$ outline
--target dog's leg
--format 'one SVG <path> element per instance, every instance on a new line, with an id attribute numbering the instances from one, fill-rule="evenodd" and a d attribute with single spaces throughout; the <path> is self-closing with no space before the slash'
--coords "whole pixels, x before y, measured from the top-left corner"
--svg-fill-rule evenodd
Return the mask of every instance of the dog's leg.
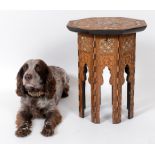
<path id="1" fill-rule="evenodd" d="M 16 133 L 15 131 L 16 136 L 20 137 L 24 137 L 30 134 L 31 132 L 30 127 L 31 129 L 32 123 L 31 119 L 32 121 L 32 116 L 29 112 L 25 111 L 21 111 L 19 112 L 18 113 L 16 118 L 16 122 L 17 128 Z"/>
<path id="2" fill-rule="evenodd" d="M 52 136 L 54 134 L 54 130 L 57 125 L 61 122 L 62 117 L 59 112 L 58 110 L 53 110 L 55 111 L 48 112 L 48 115 L 47 113 L 46 118 L 43 129 L 41 133 L 42 135 L 47 136 L 45 137 Z"/>

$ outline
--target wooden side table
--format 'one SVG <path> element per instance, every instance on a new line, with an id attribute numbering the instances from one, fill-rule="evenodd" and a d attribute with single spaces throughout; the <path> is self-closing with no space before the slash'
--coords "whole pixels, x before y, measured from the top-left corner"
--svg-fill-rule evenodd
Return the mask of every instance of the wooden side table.
<path id="1" fill-rule="evenodd" d="M 133 117 L 134 105 L 134 99 L 135 65 L 135 54 L 136 36 L 136 32 L 143 31 L 146 27 L 145 21 L 141 20 L 132 19 L 119 17 L 114 18 L 110 17 L 104 18 L 90 18 L 78 20 L 70 21 L 66 27 L 71 31 L 78 32 L 78 53 L 79 83 L 79 113 L 80 117 L 84 117 L 85 103 L 85 86 L 87 67 L 89 72 L 89 76 L 88 80 L 91 86 L 91 114 L 92 122 L 96 123 L 100 123 L 100 113 L 101 91 L 101 86 L 103 83 L 103 76 L 102 78 L 103 69 L 107 66 L 110 71 L 111 76 L 110 79 L 110 83 L 112 86 L 112 102 L 113 110 L 112 115 L 113 123 L 117 123 L 121 122 L 121 106 L 122 86 L 124 82 L 124 70 L 127 74 L 127 101 L 128 117 L 129 119 Z"/>

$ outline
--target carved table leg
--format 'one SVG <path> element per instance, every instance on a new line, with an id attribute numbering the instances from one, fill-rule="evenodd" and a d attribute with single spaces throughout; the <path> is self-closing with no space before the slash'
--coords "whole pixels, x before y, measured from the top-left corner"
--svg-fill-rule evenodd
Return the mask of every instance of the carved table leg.
<path id="1" fill-rule="evenodd" d="M 121 122 L 121 115 L 120 111 L 121 113 L 120 109 L 121 111 L 120 107 L 121 109 L 120 105 L 121 107 L 120 103 L 121 105 L 119 98 L 120 92 L 121 94 L 119 87 L 118 88 L 119 84 L 118 72 L 119 66 L 118 68 L 118 63 L 117 56 L 115 61 L 117 62 L 110 68 L 111 77 L 113 77 L 113 80 L 111 81 L 112 87 L 112 119 L 114 124 L 116 124 L 120 122 Z"/>
<path id="2" fill-rule="evenodd" d="M 135 71 L 135 54 L 136 34 L 131 34 L 129 35 L 124 35 L 122 38 L 121 42 L 123 46 L 122 51 L 122 57 L 124 60 L 124 65 L 126 65 L 125 70 L 127 74 L 127 101 L 128 117 L 129 119 L 133 117 L 134 103 L 134 81 L 135 77 L 134 79 Z"/>
<path id="3" fill-rule="evenodd" d="M 117 110 L 118 106 L 117 97 L 116 92 L 117 94 L 117 83 L 114 83 L 112 87 L 112 109 L 113 107 L 112 112 L 112 117 L 113 123 L 116 123 L 117 121 L 116 122 L 117 118 Z"/>
<path id="4" fill-rule="evenodd" d="M 96 123 L 100 123 L 100 112 L 101 96 L 101 92 L 102 76 L 102 68 L 100 66 L 98 59 L 100 56 L 100 55 L 97 50 L 95 46 L 94 47 L 94 51 L 92 56 L 93 60 L 92 58 L 92 64 L 91 71 L 92 69 L 91 78 L 91 104 L 92 122 Z M 96 36 L 94 36 L 94 43 L 96 40 Z"/>
<path id="5" fill-rule="evenodd" d="M 122 98 L 122 86 L 125 80 L 124 79 L 124 71 L 125 67 L 124 62 L 124 56 L 123 58 L 122 53 L 121 49 L 122 51 L 121 47 L 122 48 L 120 43 L 119 41 L 119 46 L 120 46 L 118 50 L 117 58 L 116 59 L 117 63 L 116 68 L 114 68 L 115 75 L 115 79 L 113 85 L 113 94 L 112 92 L 113 98 L 113 123 L 116 124 L 121 122 L 121 114 Z M 120 42 L 121 37 L 120 35 L 119 40 Z"/>
<path id="6" fill-rule="evenodd" d="M 133 61 L 132 67 L 129 68 L 129 66 L 126 67 L 127 79 L 127 102 L 128 116 L 129 120 L 131 118 L 133 118 L 134 103 L 134 71 L 135 73 L 134 69 L 135 70 L 134 66 L 134 62 Z"/>
<path id="7" fill-rule="evenodd" d="M 100 111 L 101 95 L 101 86 L 98 81 L 98 78 L 96 73 L 95 72 L 92 78 L 91 87 L 91 107 L 92 105 L 91 110 L 92 116 L 91 114 L 92 118 L 92 122 L 96 123 L 100 123 Z"/>
<path id="8" fill-rule="evenodd" d="M 90 75 L 92 70 L 91 71 L 92 66 L 91 68 L 92 61 L 93 45 L 94 36 L 92 35 L 85 34 L 79 33 L 78 36 L 78 60 L 79 58 L 78 62 L 79 74 L 79 113 L 80 117 L 84 117 L 84 110 L 86 106 L 85 103 L 85 83 L 86 79 L 87 67 L 91 69 L 89 70 L 90 74 L 89 72 Z"/>
<path id="9" fill-rule="evenodd" d="M 122 85 L 119 81 L 119 80 L 118 76 L 115 80 L 115 81 L 112 87 L 112 99 L 113 113 L 112 117 L 113 119 L 113 123 L 116 124 L 121 122 L 121 105 L 122 91 Z"/>
<path id="10" fill-rule="evenodd" d="M 134 34 L 133 37 L 133 47 L 131 51 L 131 62 L 129 66 L 129 92 L 128 92 L 130 100 L 129 98 L 129 100 L 130 104 L 129 102 L 128 117 L 129 119 L 133 118 L 134 114 L 134 91 L 135 75 L 135 52 L 136 38 L 136 34 Z"/>
<path id="11" fill-rule="evenodd" d="M 130 66 L 129 76 L 128 87 L 128 99 L 129 97 L 128 102 L 129 102 L 128 107 L 128 117 L 129 119 L 133 118 L 134 108 L 134 87 L 135 77 L 134 79 L 135 70 L 134 61 L 131 68 Z"/>

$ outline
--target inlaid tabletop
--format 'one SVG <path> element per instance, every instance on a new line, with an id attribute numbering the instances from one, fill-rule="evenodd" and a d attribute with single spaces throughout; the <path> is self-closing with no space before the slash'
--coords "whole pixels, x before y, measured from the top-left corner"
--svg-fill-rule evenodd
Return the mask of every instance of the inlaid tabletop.
<path id="1" fill-rule="evenodd" d="M 91 34 L 99 34 L 104 35 L 108 34 L 111 35 L 124 34 L 133 33 L 141 31 L 143 31 L 147 26 L 144 20 L 140 20 L 128 18 L 118 17 L 96 17 L 94 18 L 88 18 L 76 20 L 70 21 L 69 22 L 67 25 L 67 27 L 70 31 L 86 33 Z"/>

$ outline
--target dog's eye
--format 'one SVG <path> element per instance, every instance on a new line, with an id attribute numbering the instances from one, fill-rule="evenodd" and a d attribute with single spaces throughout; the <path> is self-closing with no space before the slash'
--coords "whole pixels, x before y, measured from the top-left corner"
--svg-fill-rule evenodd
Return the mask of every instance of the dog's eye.
<path id="1" fill-rule="evenodd" d="M 36 65 L 35 69 L 36 71 L 40 71 L 40 66 L 38 65 Z"/>
<path id="2" fill-rule="evenodd" d="M 25 72 L 27 70 L 28 66 L 26 63 L 23 67 L 23 71 Z"/>

